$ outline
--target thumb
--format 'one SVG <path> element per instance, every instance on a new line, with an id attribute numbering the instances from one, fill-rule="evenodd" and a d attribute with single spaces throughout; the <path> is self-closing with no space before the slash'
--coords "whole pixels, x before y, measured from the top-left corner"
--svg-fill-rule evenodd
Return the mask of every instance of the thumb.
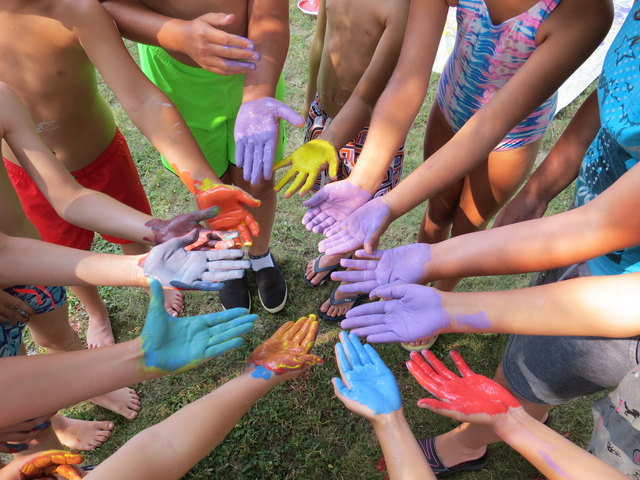
<path id="1" fill-rule="evenodd" d="M 165 314 L 164 303 L 164 294 L 163 289 L 161 283 L 157 280 L 153 278 L 149 278 L 151 296 L 150 300 L 147 314 L 147 318 L 154 314 L 156 314 L 161 310 Z"/>
<path id="2" fill-rule="evenodd" d="M 303 368 L 311 366 L 318 364 L 323 364 L 324 360 L 320 357 L 316 355 L 312 354 L 305 354 L 296 357 L 296 360 L 300 362 Z"/>
<path id="3" fill-rule="evenodd" d="M 207 220 L 212 218 L 219 214 L 220 208 L 216 206 L 211 207 L 196 211 L 191 213 L 193 221 L 199 222 Z"/>
<path id="4" fill-rule="evenodd" d="M 206 22 L 210 25 L 214 27 L 231 25 L 235 20 L 235 15 L 231 14 L 223 13 L 209 13 L 201 17 Z"/>
<path id="5" fill-rule="evenodd" d="M 298 127 L 304 126 L 305 122 L 304 118 L 299 115 L 295 111 L 285 104 L 281 102 L 278 102 L 276 110 L 276 114 L 277 116 Z"/>
<path id="6" fill-rule="evenodd" d="M 286 157 L 278 162 L 273 166 L 273 170 L 276 170 L 282 168 L 291 164 L 293 160 L 293 154 Z"/>
<path id="7" fill-rule="evenodd" d="M 337 178 L 337 171 L 338 163 L 337 159 L 335 155 L 333 155 L 329 160 L 329 167 L 328 172 L 331 179 L 335 181 Z"/>
<path id="8" fill-rule="evenodd" d="M 178 247 L 182 247 L 183 248 L 195 242 L 199 235 L 197 229 L 193 229 L 188 233 L 180 237 L 175 238 L 169 241 L 175 241 Z"/>
<path id="9" fill-rule="evenodd" d="M 303 206 L 307 207 L 308 208 L 314 207 L 322 203 L 326 198 L 326 190 L 322 187 L 317 193 L 307 200 L 303 202 Z"/>

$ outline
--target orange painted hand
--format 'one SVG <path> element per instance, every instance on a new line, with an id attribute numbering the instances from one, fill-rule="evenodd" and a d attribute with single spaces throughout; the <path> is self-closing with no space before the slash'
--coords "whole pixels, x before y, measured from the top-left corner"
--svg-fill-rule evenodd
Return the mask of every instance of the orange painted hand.
<path id="1" fill-rule="evenodd" d="M 244 245 L 248 246 L 252 245 L 252 237 L 259 236 L 259 226 L 255 219 L 245 207 L 257 207 L 262 203 L 237 187 L 220 184 L 214 184 L 207 179 L 195 189 L 195 198 L 200 209 L 216 206 L 220 208 L 219 214 L 207 221 L 211 228 L 218 230 L 237 230 Z"/>
<path id="2" fill-rule="evenodd" d="M 274 166 L 274 170 L 290 165 L 290 169 L 275 186 L 275 191 L 279 191 L 282 188 L 295 176 L 296 178 L 285 193 L 285 198 L 290 198 L 295 192 L 299 190 L 300 195 L 304 195 L 310 191 L 319 175 L 322 170 L 328 169 L 328 173 L 332 180 L 337 180 L 337 155 L 334 146 L 325 140 L 315 139 L 308 142 L 297 149 L 289 156 L 280 161 Z"/>
<path id="3" fill-rule="evenodd" d="M 287 372 L 298 371 L 323 362 L 322 358 L 308 353 L 313 346 L 318 332 L 319 325 L 314 314 L 303 317 L 295 322 L 288 322 L 284 324 L 265 342 L 256 348 L 247 361 L 256 366 L 253 376 L 267 379 L 271 376 L 270 372 L 280 375 Z"/>
<path id="4" fill-rule="evenodd" d="M 20 471 L 22 480 L 49 478 L 55 478 L 56 475 L 68 480 L 81 480 L 82 476 L 74 465 L 78 465 L 84 461 L 84 456 L 61 450 L 48 450 L 41 453 L 31 459 L 21 467 Z"/>

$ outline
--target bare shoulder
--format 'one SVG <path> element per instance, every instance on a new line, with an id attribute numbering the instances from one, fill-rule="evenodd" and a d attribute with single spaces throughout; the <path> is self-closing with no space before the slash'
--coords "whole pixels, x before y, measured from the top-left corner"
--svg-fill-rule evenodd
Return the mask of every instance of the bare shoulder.
<path id="1" fill-rule="evenodd" d="M 38 2 L 47 6 L 50 16 L 59 20 L 64 24 L 68 22 L 77 25 L 88 24 L 95 20 L 96 16 L 104 15 L 105 11 L 101 4 L 98 0 L 57 0 L 54 2 Z"/>
<path id="2" fill-rule="evenodd" d="M 404 22 L 407 16 L 411 2 L 411 0 L 375 0 L 368 5 L 373 4 L 374 8 L 379 12 L 378 16 L 383 19 L 385 24 L 389 25 L 394 23 L 399 19 Z"/>
<path id="3" fill-rule="evenodd" d="M 553 12 L 543 23 L 540 28 L 540 32 L 546 37 L 550 35 L 561 35 L 579 32 L 586 40 L 590 38 L 599 38 L 607 34 L 613 19 L 613 6 L 611 0 L 562 0 Z"/>

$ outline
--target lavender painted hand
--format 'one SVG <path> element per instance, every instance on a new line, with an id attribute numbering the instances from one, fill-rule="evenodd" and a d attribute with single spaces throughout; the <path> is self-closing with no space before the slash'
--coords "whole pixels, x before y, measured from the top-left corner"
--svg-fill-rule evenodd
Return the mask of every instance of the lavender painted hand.
<path id="1" fill-rule="evenodd" d="M 164 220 L 155 218 L 145 223 L 145 226 L 151 228 L 153 235 L 153 239 L 145 239 L 151 241 L 155 245 L 161 244 L 173 238 L 182 236 L 187 234 L 195 229 L 199 232 L 205 229 L 200 222 L 211 219 L 219 213 L 220 209 L 217 207 L 211 207 L 200 210 L 176 216 L 169 220 Z"/>
<path id="2" fill-rule="evenodd" d="M 403 406 L 398 386 L 392 373 L 380 358 L 374 348 L 367 344 L 363 346 L 355 335 L 349 334 L 343 331 L 340 335 L 340 342 L 335 347 L 337 362 L 341 378 L 334 377 L 332 381 L 336 395 L 345 405 L 351 411 L 369 419 L 381 414 L 388 414 L 398 410 Z"/>
<path id="3" fill-rule="evenodd" d="M 371 292 L 370 298 L 378 297 L 386 300 L 361 305 L 350 310 L 340 325 L 345 329 L 351 329 L 351 333 L 360 337 L 366 337 L 368 342 L 377 343 L 402 342 L 409 342 L 434 335 L 443 329 L 450 326 L 451 316 L 443 309 L 440 294 L 433 288 L 410 284 L 388 285 L 377 288 Z"/>
<path id="4" fill-rule="evenodd" d="M 304 119 L 289 107 L 283 103 L 271 97 L 265 97 L 259 99 L 243 103 L 239 110 L 235 123 L 234 136 L 236 143 L 236 150 L 235 154 L 236 166 L 243 169 L 243 179 L 255 185 L 263 179 L 268 180 L 272 178 L 274 158 L 277 142 L 278 131 L 281 118 L 296 126 L 304 126 Z"/>
<path id="5" fill-rule="evenodd" d="M 331 279 L 335 281 L 346 282 L 353 282 L 339 287 L 338 291 L 345 293 L 368 293 L 380 286 L 395 283 L 422 284 L 425 271 L 425 266 L 431 259 L 431 247 L 427 244 L 410 244 L 387 250 L 377 250 L 370 254 L 363 250 L 359 250 L 355 253 L 356 259 L 345 259 L 341 260 L 341 266 L 352 270 L 339 271 L 332 274 Z"/>
<path id="6" fill-rule="evenodd" d="M 384 201 L 383 197 L 377 197 L 363 205 L 342 221 L 331 226 L 322 233 L 328 237 L 318 243 L 319 251 L 328 255 L 341 254 L 349 252 L 363 246 L 368 253 L 372 253 L 378 245 L 380 237 L 391 222 L 391 211 Z"/>
<path id="7" fill-rule="evenodd" d="M 172 239 L 153 248 L 140 264 L 146 276 L 157 279 L 164 287 L 173 287 L 185 290 L 205 290 L 212 291 L 221 289 L 224 281 L 242 277 L 244 269 L 249 268 L 249 262 L 241 260 L 244 251 L 236 249 L 228 249 L 204 251 L 188 251 L 184 249 L 198 238 L 198 232 L 195 230 L 182 237 Z"/>
<path id="8" fill-rule="evenodd" d="M 315 233 L 324 233 L 325 229 L 347 218 L 350 214 L 369 201 L 372 196 L 369 192 L 360 188 L 347 180 L 343 180 L 330 183 L 321 188 L 316 194 L 302 204 L 308 208 L 307 213 L 303 216 L 302 222 L 306 229 Z"/>

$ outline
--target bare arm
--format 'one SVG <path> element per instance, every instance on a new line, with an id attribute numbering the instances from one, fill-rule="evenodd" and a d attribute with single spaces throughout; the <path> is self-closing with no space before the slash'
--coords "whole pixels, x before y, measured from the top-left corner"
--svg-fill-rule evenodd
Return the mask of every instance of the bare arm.
<path id="1" fill-rule="evenodd" d="M 200 67 L 216 73 L 225 75 L 243 73 L 255 69 L 255 61 L 259 60 L 259 55 L 253 51 L 253 43 L 246 38 L 228 33 L 218 28 L 229 25 L 237 21 L 234 15 L 215 12 L 208 13 L 191 20 L 186 20 L 170 17 L 157 12 L 134 0 L 109 0 L 101 2 L 114 19 L 123 36 L 137 42 L 158 46 L 173 52 L 180 61 L 188 65 Z M 238 63 L 239 58 L 247 61 Z"/>
<path id="2" fill-rule="evenodd" d="M 397 59 L 400 53 L 407 21 L 408 5 L 402 3 L 400 8 L 394 3 L 393 10 L 388 13 L 386 26 L 368 66 L 348 100 L 328 126 L 324 130 L 318 138 L 328 141 L 337 149 L 341 148 L 349 141 L 365 126 L 369 124 L 374 107 L 391 76 Z"/>
<path id="3" fill-rule="evenodd" d="M 494 228 L 509 224 L 541 217 L 545 212 L 549 202 L 572 182 L 577 177 L 582 160 L 590 144 L 597 134 L 600 124 L 597 91 L 594 90 L 585 101 L 575 115 L 568 126 L 547 156 L 515 198 L 505 207 L 494 223 Z"/>
<path id="4" fill-rule="evenodd" d="M 359 187 L 372 193 L 378 188 L 396 151 L 403 142 L 424 100 L 428 88 L 430 75 L 446 19 L 448 6 L 445 0 L 411 0 L 405 35 L 397 65 L 388 84 L 379 99 L 373 112 L 368 137 L 356 167 L 348 179 Z"/>
<path id="5" fill-rule="evenodd" d="M 588 6 L 581 2 L 564 2 L 559 8 L 555 28 L 509 81 L 498 91 L 494 97 L 469 119 L 450 141 L 419 167 L 384 199 L 391 211 L 392 218 L 397 218 L 438 193 L 483 161 L 504 136 L 516 125 L 556 91 L 562 83 L 589 55 L 604 37 L 610 25 L 611 7 L 601 2 L 590 2 Z"/>

